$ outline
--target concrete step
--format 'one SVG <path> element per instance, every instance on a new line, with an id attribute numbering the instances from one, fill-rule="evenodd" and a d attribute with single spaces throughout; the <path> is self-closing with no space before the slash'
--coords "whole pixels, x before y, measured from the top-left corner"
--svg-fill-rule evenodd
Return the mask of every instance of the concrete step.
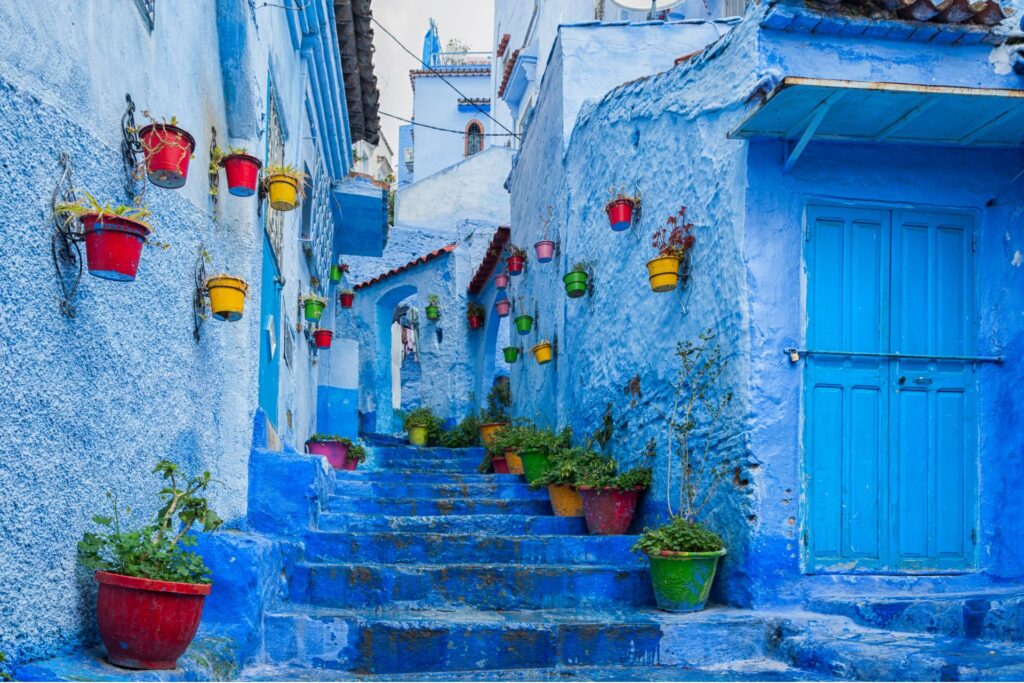
<path id="1" fill-rule="evenodd" d="M 486 537 L 466 535 L 381 532 L 367 533 L 336 533 L 318 532 L 307 535 L 305 557 L 310 562 L 344 562 L 356 560 L 374 563 L 406 563 L 457 564 L 461 563 L 552 564 L 615 564 L 644 566 L 644 560 L 630 549 L 637 540 L 637 536 L 573 536 L 565 535 L 529 536 L 525 535 Z"/>
<path id="2" fill-rule="evenodd" d="M 547 515 L 553 514 L 549 500 L 536 498 L 522 500 L 516 499 L 472 499 L 458 498 L 448 499 L 380 498 L 361 496 L 341 496 L 333 495 L 328 502 L 328 511 L 338 513 L 378 514 L 396 516 L 490 515 L 498 514 Z"/>
<path id="3" fill-rule="evenodd" d="M 432 448 L 408 446 L 378 446 L 373 449 L 383 461 L 390 461 L 399 462 L 404 459 L 410 459 L 444 461 L 457 461 L 464 460 L 478 465 L 484 456 L 485 449 L 478 447 L 474 448 L 456 449 L 436 447 Z"/>
<path id="4" fill-rule="evenodd" d="M 462 474 L 479 474 L 478 469 L 481 460 L 477 458 L 469 459 L 464 458 L 449 460 L 430 458 L 404 458 L 398 459 L 379 459 L 375 461 L 382 470 L 398 470 L 410 472 L 416 475 L 427 473 Z"/>
<path id="5" fill-rule="evenodd" d="M 832 596 L 812 598 L 807 607 L 813 611 L 847 616 L 862 625 L 901 631 L 935 633 L 956 637 L 1001 640 L 1020 643 L 1024 642 L 1024 595 L 1019 586 L 966 593 L 893 594 L 867 597 Z"/>
<path id="6" fill-rule="evenodd" d="M 421 609 L 466 606 L 494 610 L 645 606 L 653 603 L 651 582 L 645 567 L 635 565 L 579 565 L 435 564 L 299 563 L 294 566 L 289 581 L 289 598 L 293 603 L 332 607 L 360 608 L 386 605 L 395 608 Z"/>
<path id="7" fill-rule="evenodd" d="M 353 480 L 349 478 L 339 478 L 334 489 L 336 494 L 344 496 L 366 496 L 380 498 L 388 497 L 399 498 L 441 499 L 462 498 L 470 499 L 549 500 L 546 489 L 534 489 L 521 482 L 513 481 L 492 481 L 481 483 L 438 483 L 415 481 L 387 481 Z"/>
<path id="8" fill-rule="evenodd" d="M 521 475 L 505 474 L 483 474 L 476 472 L 432 472 L 414 471 L 406 469 L 361 469 L 354 471 L 336 471 L 338 488 L 350 482 L 387 482 L 410 483 L 445 484 L 487 484 L 499 483 L 524 484 L 525 480 Z"/>
<path id="9" fill-rule="evenodd" d="M 517 535 L 587 534 L 584 517 L 566 517 L 504 514 L 482 515 L 416 516 L 418 517 L 371 514 L 326 513 L 319 516 L 319 531 L 340 531 L 363 532 L 388 531 L 418 533 L 443 533 L 488 535 L 492 536 Z"/>
<path id="10" fill-rule="evenodd" d="M 278 665 L 311 665 L 327 669 L 377 675 L 411 673 L 537 669 L 555 667 L 648 667 L 719 667 L 750 658 L 761 660 L 768 656 L 774 623 L 752 612 L 717 608 L 689 615 L 672 615 L 649 608 L 612 610 L 576 609 L 501 612 L 467 609 L 448 611 L 369 611 L 288 606 L 265 618 L 267 660 Z"/>

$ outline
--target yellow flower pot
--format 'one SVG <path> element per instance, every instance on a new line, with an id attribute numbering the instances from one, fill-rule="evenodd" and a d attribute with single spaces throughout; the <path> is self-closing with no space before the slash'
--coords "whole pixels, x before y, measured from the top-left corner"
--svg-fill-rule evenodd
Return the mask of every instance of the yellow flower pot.
<path id="1" fill-rule="evenodd" d="M 582 498 L 579 493 L 574 487 L 568 486 L 564 486 L 548 485 L 548 490 L 549 496 L 555 515 L 569 517 L 576 517 L 584 515 Z"/>
<path id="2" fill-rule="evenodd" d="M 297 202 L 298 180 L 291 176 L 283 174 L 276 174 L 269 176 L 268 183 L 269 200 L 272 208 L 279 211 L 292 211 L 296 206 Z"/>
<path id="3" fill-rule="evenodd" d="M 542 342 L 532 347 L 531 350 L 538 364 L 542 365 L 551 361 L 553 354 L 552 346 L 550 342 Z"/>
<path id="4" fill-rule="evenodd" d="M 665 292 L 674 290 L 678 286 L 679 277 L 680 259 L 672 256 L 664 256 L 653 259 L 647 263 L 651 288 L 655 292 Z"/>
<path id="5" fill-rule="evenodd" d="M 225 275 L 219 275 L 208 278 L 206 282 L 206 287 L 208 291 L 213 317 L 222 321 L 234 322 L 242 318 L 245 298 L 247 291 L 247 284 L 243 279 Z"/>
<path id="6" fill-rule="evenodd" d="M 512 474 L 525 474 L 523 462 L 517 451 L 513 449 L 509 449 L 504 452 L 504 456 L 506 460 L 509 472 Z"/>
<path id="7" fill-rule="evenodd" d="M 482 442 L 485 447 L 489 445 L 495 434 L 500 428 L 504 427 L 508 423 L 487 423 L 489 424 L 484 424 L 479 427 Z"/>
<path id="8" fill-rule="evenodd" d="M 409 427 L 408 434 L 409 441 L 412 445 L 419 446 L 427 446 L 427 427 Z"/>

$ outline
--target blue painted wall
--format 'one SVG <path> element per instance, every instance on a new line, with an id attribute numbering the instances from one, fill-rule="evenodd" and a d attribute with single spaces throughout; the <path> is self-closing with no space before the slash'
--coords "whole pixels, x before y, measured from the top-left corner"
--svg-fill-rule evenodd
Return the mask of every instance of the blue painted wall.
<path id="1" fill-rule="evenodd" d="M 446 131 L 464 131 L 471 121 L 478 121 L 486 133 L 501 132 L 493 130 L 493 122 L 478 111 L 468 111 L 458 105 L 460 95 L 440 78 L 431 74 L 414 76 L 414 92 L 413 109 L 415 122 L 448 130 L 437 130 L 418 126 L 415 131 L 415 167 L 411 180 L 415 182 L 423 179 L 466 158 L 465 135 Z M 470 67 L 484 73 L 459 74 L 463 67 L 449 66 L 438 66 L 434 69 L 442 73 L 468 98 L 486 98 L 490 96 L 490 64 L 483 64 Z M 484 148 L 494 143 L 495 138 L 484 136 Z"/>

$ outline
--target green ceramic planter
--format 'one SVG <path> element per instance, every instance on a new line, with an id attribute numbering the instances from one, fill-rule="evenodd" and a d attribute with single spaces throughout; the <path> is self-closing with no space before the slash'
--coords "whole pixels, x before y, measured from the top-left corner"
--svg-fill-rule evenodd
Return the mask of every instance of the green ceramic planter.
<path id="1" fill-rule="evenodd" d="M 586 294 L 588 287 L 588 275 L 586 272 L 574 271 L 563 276 L 563 280 L 566 292 L 570 298 L 578 298 Z"/>
<path id="2" fill-rule="evenodd" d="M 650 570 L 657 607 L 662 610 L 672 612 L 690 612 L 702 610 L 706 603 L 716 572 L 719 558 L 727 553 L 724 549 L 719 551 L 686 553 L 682 552 L 658 555 L 649 555 Z"/>
<path id="3" fill-rule="evenodd" d="M 436 306 L 428 305 L 425 310 L 427 319 L 433 321 L 439 319 L 440 315 L 440 309 Z"/>
<path id="4" fill-rule="evenodd" d="M 521 335 L 529 334 L 532 328 L 533 318 L 528 315 L 519 315 L 515 320 L 516 328 Z"/>
<path id="5" fill-rule="evenodd" d="M 520 452 L 520 456 L 523 462 L 524 472 L 525 477 L 528 484 L 532 484 L 546 472 L 551 466 L 550 460 L 548 454 L 540 450 L 525 450 Z"/>
<path id="6" fill-rule="evenodd" d="M 515 363 L 518 359 L 519 351 L 519 347 L 505 347 L 503 350 L 504 358 L 507 363 Z"/>
<path id="7" fill-rule="evenodd" d="M 315 300 L 306 300 L 304 304 L 304 316 L 307 321 L 316 322 L 320 320 L 325 306 L 323 302 Z"/>
<path id="8" fill-rule="evenodd" d="M 332 265 L 330 271 L 330 281 L 336 283 L 341 281 L 342 277 L 342 271 L 340 265 Z"/>

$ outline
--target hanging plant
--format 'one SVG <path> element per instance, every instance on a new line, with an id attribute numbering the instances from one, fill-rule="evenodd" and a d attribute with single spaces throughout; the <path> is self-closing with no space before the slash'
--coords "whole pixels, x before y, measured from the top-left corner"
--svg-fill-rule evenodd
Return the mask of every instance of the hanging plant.
<path id="1" fill-rule="evenodd" d="M 515 276 L 520 275 L 523 271 L 527 255 L 526 250 L 512 244 L 509 248 L 510 255 L 507 260 L 507 270 L 510 275 Z"/>
<path id="2" fill-rule="evenodd" d="M 220 273 L 207 279 L 205 285 L 209 296 L 212 314 L 215 319 L 223 321 L 234 322 L 242 318 L 248 286 L 244 279 Z"/>
<path id="3" fill-rule="evenodd" d="M 503 351 L 505 362 L 510 364 L 515 363 L 518 359 L 520 351 L 519 347 L 512 346 L 508 346 L 503 349 Z"/>
<path id="4" fill-rule="evenodd" d="M 532 329 L 533 321 L 532 316 L 525 314 L 520 314 L 515 319 L 516 328 L 521 335 L 528 335 Z M 522 297 L 519 297 L 519 310 L 527 310 L 524 304 Z"/>
<path id="5" fill-rule="evenodd" d="M 348 272 L 349 266 L 345 264 L 332 264 L 330 271 L 330 279 L 332 283 L 336 283 L 340 282 L 344 274 Z"/>
<path id="6" fill-rule="evenodd" d="M 57 204 L 54 208 L 56 213 L 64 216 L 66 223 L 77 219 L 82 224 L 86 250 L 86 258 L 90 274 L 105 279 L 117 281 L 134 281 L 137 275 L 142 248 L 152 231 L 151 227 L 145 220 L 150 214 L 146 208 L 134 206 L 100 204 L 89 192 L 83 192 L 83 198 L 77 202 Z"/>
<path id="7" fill-rule="evenodd" d="M 676 214 L 671 215 L 667 218 L 665 226 L 653 232 L 651 245 L 659 255 L 647 263 L 651 288 L 655 292 L 665 292 L 674 290 L 678 286 L 680 265 L 692 249 L 695 239 L 692 233 L 693 224 L 685 222 L 686 207 L 682 206 Z"/>
<path id="8" fill-rule="evenodd" d="M 230 195 L 241 197 L 252 197 L 256 192 L 262 163 L 257 157 L 250 155 L 245 148 L 230 147 L 228 155 L 222 155 L 219 150 L 215 149 L 214 154 L 219 157 L 219 165 L 224 168 Z"/>
<path id="9" fill-rule="evenodd" d="M 440 298 L 437 294 L 430 294 L 428 297 L 428 304 L 426 307 L 426 316 L 428 320 L 435 321 L 440 318 L 440 310 L 439 306 Z"/>
<path id="10" fill-rule="evenodd" d="M 172 116 L 169 122 L 164 121 L 158 122 L 147 112 L 142 113 L 151 123 L 138 129 L 138 134 L 144 153 L 148 179 L 156 186 L 168 189 L 176 189 L 185 185 L 187 177 L 189 164 L 195 148 L 195 141 L 192 135 L 177 126 L 177 118 Z"/>
<path id="11" fill-rule="evenodd" d="M 284 212 L 293 210 L 305 195 L 305 181 L 308 176 L 291 165 L 283 165 L 271 164 L 266 168 L 267 176 L 266 180 L 270 204 L 273 209 Z"/>
<path id="12" fill-rule="evenodd" d="M 478 330 L 482 328 L 484 322 L 485 312 L 484 306 L 478 302 L 470 302 L 467 306 L 467 317 L 468 325 L 471 330 Z"/>
<path id="13" fill-rule="evenodd" d="M 551 219 L 553 210 L 551 206 L 547 206 L 547 216 L 542 220 L 544 228 L 542 239 L 534 245 L 538 263 L 547 263 L 552 261 L 555 247 L 555 242 L 548 238 Z"/>
<path id="14" fill-rule="evenodd" d="M 313 336 L 316 347 L 322 349 L 329 349 L 332 343 L 333 333 L 330 329 L 317 328 L 313 330 Z"/>
<path id="15" fill-rule="evenodd" d="M 354 303 L 355 293 L 353 289 L 342 289 L 339 294 L 339 302 L 342 308 L 346 308 L 347 309 L 352 307 Z"/>
<path id="16" fill-rule="evenodd" d="M 299 297 L 304 309 L 304 319 L 310 322 L 318 322 L 321 318 L 323 311 L 326 306 L 326 298 L 313 294 L 306 295 Z"/>
<path id="17" fill-rule="evenodd" d="M 502 273 L 494 275 L 494 280 L 496 289 L 500 290 L 504 290 L 508 287 L 509 281 L 509 275 L 506 273 Z"/>
<path id="18" fill-rule="evenodd" d="M 567 295 L 571 298 L 579 298 L 588 292 L 588 275 L 587 271 L 588 265 L 586 262 L 578 262 L 573 266 L 571 271 L 563 276 L 563 281 Z"/>
<path id="19" fill-rule="evenodd" d="M 551 362 L 553 355 L 553 347 L 549 340 L 543 340 L 531 348 L 531 350 L 538 364 L 541 365 Z"/>
<path id="20" fill-rule="evenodd" d="M 511 306 L 511 301 L 507 298 L 503 298 L 496 300 L 495 307 L 497 314 L 501 317 L 506 317 L 510 314 Z"/>
<path id="21" fill-rule="evenodd" d="M 627 195 L 624 191 L 615 192 L 615 188 L 612 188 L 613 198 L 605 205 L 605 210 L 608 216 L 612 231 L 625 231 L 632 225 L 634 213 L 636 209 L 640 204 L 640 198 Z"/>

